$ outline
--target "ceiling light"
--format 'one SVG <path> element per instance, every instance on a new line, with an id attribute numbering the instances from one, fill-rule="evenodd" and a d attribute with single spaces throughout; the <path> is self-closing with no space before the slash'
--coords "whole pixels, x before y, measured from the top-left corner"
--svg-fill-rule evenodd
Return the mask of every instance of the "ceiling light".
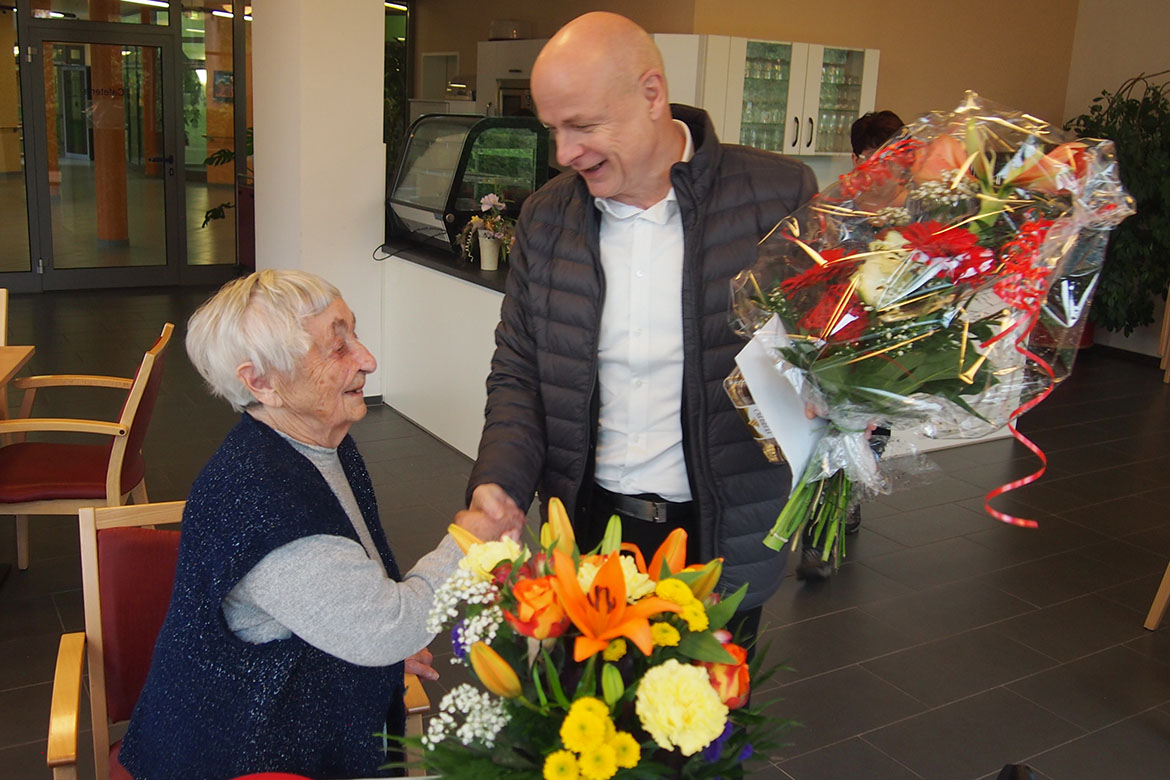
<path id="1" fill-rule="evenodd" d="M 169 8 L 169 2 L 165 2 L 164 0 L 122 0 L 123 2 L 149 6 L 163 8 Z"/>
<path id="2" fill-rule="evenodd" d="M 385 7 L 395 10 L 406 12 L 409 8 L 404 4 L 392 2 L 384 2 Z"/>

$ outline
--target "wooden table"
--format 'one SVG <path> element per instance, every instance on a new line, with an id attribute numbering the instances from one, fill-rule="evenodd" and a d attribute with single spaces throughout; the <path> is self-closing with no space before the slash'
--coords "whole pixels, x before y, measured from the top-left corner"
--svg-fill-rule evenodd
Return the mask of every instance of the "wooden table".
<path id="1" fill-rule="evenodd" d="M 24 367 L 35 353 L 35 348 L 31 346 L 0 346 L 0 419 L 7 419 L 8 413 L 7 385 L 19 370 Z M 5 581 L 11 568 L 10 564 L 0 562 L 0 586 Z"/>

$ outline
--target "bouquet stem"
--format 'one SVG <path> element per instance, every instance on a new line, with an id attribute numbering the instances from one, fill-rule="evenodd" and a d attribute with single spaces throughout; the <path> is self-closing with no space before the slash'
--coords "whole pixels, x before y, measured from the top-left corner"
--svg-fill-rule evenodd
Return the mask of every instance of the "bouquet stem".
<path id="1" fill-rule="evenodd" d="M 779 551 L 791 540 L 799 536 L 803 529 L 812 536 L 813 543 L 828 553 L 836 546 L 837 555 L 833 558 L 836 566 L 844 556 L 844 523 L 847 517 L 853 484 L 842 469 L 825 478 L 810 482 L 806 473 L 781 512 L 775 524 L 764 540 L 764 544 L 771 549 Z"/>

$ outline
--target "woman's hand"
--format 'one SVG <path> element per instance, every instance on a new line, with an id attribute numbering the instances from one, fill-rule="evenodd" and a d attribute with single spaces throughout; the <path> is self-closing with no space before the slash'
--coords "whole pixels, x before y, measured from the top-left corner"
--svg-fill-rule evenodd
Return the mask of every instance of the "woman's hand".
<path id="1" fill-rule="evenodd" d="M 438 673 L 433 667 L 433 654 L 426 648 L 413 655 L 405 659 L 404 665 L 405 665 L 404 671 L 408 674 L 414 674 L 423 679 L 432 680 L 436 680 L 440 677 Z"/>
<path id="2" fill-rule="evenodd" d="M 460 511 L 455 515 L 454 524 L 467 530 L 483 541 L 490 541 L 505 537 L 518 541 L 525 521 L 524 515 L 509 513 L 502 517 L 494 517 L 482 511 L 472 509 Z"/>

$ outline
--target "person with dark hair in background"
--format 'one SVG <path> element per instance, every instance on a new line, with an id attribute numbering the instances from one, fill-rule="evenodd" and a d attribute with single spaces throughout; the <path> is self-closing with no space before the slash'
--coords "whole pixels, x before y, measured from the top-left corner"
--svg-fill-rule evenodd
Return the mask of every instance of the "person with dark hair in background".
<path id="1" fill-rule="evenodd" d="M 889 110 L 865 113 L 851 125 L 852 159 L 855 167 L 871 156 L 884 144 L 901 130 L 904 124 L 897 114 Z M 801 558 L 795 573 L 798 579 L 809 581 L 822 581 L 832 576 L 834 569 L 833 555 L 825 556 L 822 542 L 816 542 L 808 529 L 802 538 Z M 860 505 L 855 505 L 851 509 L 845 523 L 844 531 L 848 535 L 856 534 L 860 530 L 861 520 Z M 874 430 L 871 439 L 871 446 L 880 455 L 890 434 L 888 429 L 880 427 Z"/>
<path id="2" fill-rule="evenodd" d="M 853 151 L 852 159 L 855 167 L 866 159 L 905 126 L 898 114 L 888 109 L 876 112 L 869 112 L 857 119 L 851 127 L 851 143 Z"/>

